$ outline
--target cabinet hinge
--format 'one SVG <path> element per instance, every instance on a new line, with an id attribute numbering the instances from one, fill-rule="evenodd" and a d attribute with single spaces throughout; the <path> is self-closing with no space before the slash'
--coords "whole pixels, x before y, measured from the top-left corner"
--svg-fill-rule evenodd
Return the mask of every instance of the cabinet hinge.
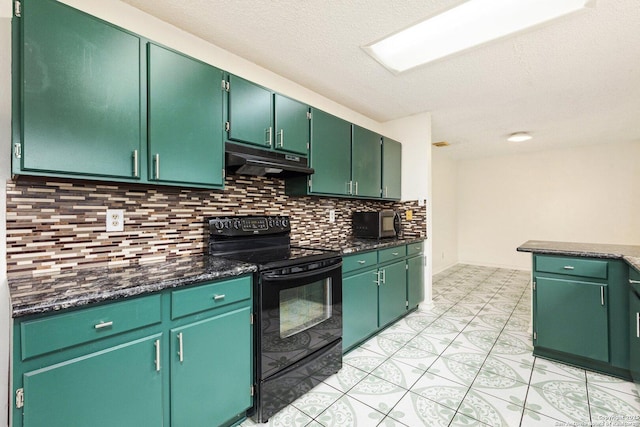
<path id="1" fill-rule="evenodd" d="M 307 119 L 310 120 L 311 120 L 312 116 L 312 113 L 311 112 L 307 112 Z"/>
<path id="2" fill-rule="evenodd" d="M 21 17 L 21 2 L 19 1 L 15 1 L 14 4 L 14 15 L 17 17 Z"/>
<path id="3" fill-rule="evenodd" d="M 224 181 L 226 178 L 226 169 L 223 168 L 222 171 L 222 177 Z"/>
<path id="4" fill-rule="evenodd" d="M 14 146 L 14 155 L 17 159 L 21 159 L 21 144 L 19 143 L 15 143 Z"/>
<path id="5" fill-rule="evenodd" d="M 23 408 L 24 404 L 24 388 L 20 388 L 16 390 L 15 403 L 17 409 Z"/>
<path id="6" fill-rule="evenodd" d="M 222 82 L 221 86 L 223 91 L 229 92 L 230 88 L 230 83 L 228 81 L 224 80 L 222 80 Z"/>
<path id="7" fill-rule="evenodd" d="M 405 266 L 407 271 L 408 269 L 409 271 L 409 266 L 407 263 Z"/>
<path id="8" fill-rule="evenodd" d="M 537 340 L 537 332 L 534 331 L 533 334 L 533 339 L 536 340 Z"/>
<path id="9" fill-rule="evenodd" d="M 231 122 L 227 121 L 225 123 L 225 131 L 228 132 L 230 131 L 230 123 Z"/>
<path id="10" fill-rule="evenodd" d="M 534 292 L 536 289 L 536 283 L 537 282 L 533 281 L 532 285 Z"/>
<path id="11" fill-rule="evenodd" d="M 255 394 L 255 386 L 253 385 L 251 385 L 250 390 L 250 396 L 252 396 L 252 398 Z"/>
<path id="12" fill-rule="evenodd" d="M 310 176 L 308 180 L 308 186 L 310 192 L 312 188 L 312 179 Z"/>
<path id="13" fill-rule="evenodd" d="M 311 143 L 307 142 L 307 150 L 310 150 L 310 144 Z"/>
<path id="14" fill-rule="evenodd" d="M 406 307 L 408 310 L 409 306 L 409 302 L 407 299 L 406 303 Z"/>
<path id="15" fill-rule="evenodd" d="M 251 313 L 250 316 L 250 324 L 253 325 L 254 323 L 254 313 Z"/>

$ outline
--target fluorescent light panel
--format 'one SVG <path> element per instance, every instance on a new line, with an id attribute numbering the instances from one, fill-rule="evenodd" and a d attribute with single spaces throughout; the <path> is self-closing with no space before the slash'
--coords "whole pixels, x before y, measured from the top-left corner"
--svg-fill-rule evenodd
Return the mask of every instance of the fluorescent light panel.
<path id="1" fill-rule="evenodd" d="M 392 72 L 399 73 L 425 63 L 430 62 L 544 23 L 576 11 L 592 4 L 596 0 L 469 0 L 455 7 L 372 44 L 362 48 Z"/>

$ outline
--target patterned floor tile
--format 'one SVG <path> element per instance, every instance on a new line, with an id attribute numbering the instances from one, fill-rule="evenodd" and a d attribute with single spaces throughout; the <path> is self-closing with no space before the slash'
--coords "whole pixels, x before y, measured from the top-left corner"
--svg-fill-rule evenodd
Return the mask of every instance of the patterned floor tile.
<path id="1" fill-rule="evenodd" d="M 491 395 L 479 392 L 474 390 L 469 390 L 458 410 L 458 414 L 463 414 L 466 416 L 494 427 L 507 427 L 519 425 L 524 410 L 523 406 L 518 405 L 508 401 L 503 400 Z"/>
<path id="2" fill-rule="evenodd" d="M 622 392 L 634 396 L 640 396 L 640 383 L 635 383 L 617 378 L 608 375 L 586 371 L 588 385 L 593 385 Z"/>
<path id="3" fill-rule="evenodd" d="M 342 368 L 339 372 L 324 380 L 324 383 L 342 392 L 346 392 L 367 376 L 369 374 L 362 370 L 345 363 L 344 363 Z"/>
<path id="4" fill-rule="evenodd" d="M 405 345 L 403 343 L 386 338 L 377 336 L 374 336 L 360 345 L 359 349 L 364 349 L 375 353 L 382 356 L 389 357 L 393 355 L 397 351 Z"/>
<path id="5" fill-rule="evenodd" d="M 420 369 L 397 360 L 395 358 L 388 360 L 374 370 L 372 374 L 407 390 L 409 390 L 424 373 L 427 369 Z"/>
<path id="6" fill-rule="evenodd" d="M 438 354 L 409 345 L 405 345 L 393 355 L 392 360 L 400 362 L 411 366 L 425 372 L 438 357 Z M 431 347 L 435 350 L 435 346 Z"/>
<path id="7" fill-rule="evenodd" d="M 411 427 L 406 424 L 402 423 L 401 422 L 394 419 L 390 416 L 386 416 L 378 425 L 378 427 Z"/>
<path id="8" fill-rule="evenodd" d="M 462 413 L 458 412 L 454 417 L 448 427 L 484 427 L 490 425 L 481 422 L 475 419 L 462 414 Z"/>
<path id="9" fill-rule="evenodd" d="M 519 362 L 503 357 L 490 354 L 485 361 L 482 370 L 513 379 L 523 383 L 528 384 L 530 380 L 533 367 L 533 365 L 526 362 Z"/>
<path id="10" fill-rule="evenodd" d="M 369 375 L 350 390 L 348 396 L 352 397 L 386 415 L 400 400 L 408 391 L 407 389 L 394 384 L 372 374 Z"/>
<path id="11" fill-rule="evenodd" d="M 409 331 L 403 329 L 395 328 L 392 326 L 377 334 L 375 338 L 382 338 L 394 341 L 403 345 L 412 340 L 418 333 L 414 331 L 409 330 Z"/>
<path id="12" fill-rule="evenodd" d="M 562 422 L 542 414 L 526 409 L 525 408 L 520 426 L 521 427 L 547 427 L 558 426 L 562 425 Z"/>
<path id="13" fill-rule="evenodd" d="M 447 407 L 454 411 L 458 408 L 469 388 L 450 379 L 435 375 L 427 372 L 418 380 L 411 390 L 414 393 L 438 403 Z"/>
<path id="14" fill-rule="evenodd" d="M 344 395 L 342 392 L 325 383 L 322 383 L 317 386 L 293 402 L 291 405 L 312 418 L 314 418 L 321 413 L 337 400 Z"/>
<path id="15" fill-rule="evenodd" d="M 343 364 L 347 364 L 366 372 L 369 373 L 388 359 L 387 357 L 362 348 L 358 348 L 345 356 L 343 360 Z"/>
<path id="16" fill-rule="evenodd" d="M 473 382 L 480 368 L 481 367 L 471 366 L 455 360 L 444 357 L 440 357 L 427 371 L 428 373 L 443 377 L 462 385 L 469 387 Z"/>
<path id="17" fill-rule="evenodd" d="M 384 415 L 376 410 L 352 397 L 344 395 L 330 406 L 315 419 L 318 423 L 325 427 L 346 426 L 359 426 L 376 425 L 383 420 Z"/>
<path id="18" fill-rule="evenodd" d="M 406 344 L 405 348 L 410 347 L 422 350 L 429 352 L 433 354 L 439 354 L 443 352 L 450 344 L 455 337 L 453 338 L 449 335 L 440 335 L 428 336 L 423 333 L 420 334 Z"/>
<path id="19" fill-rule="evenodd" d="M 266 426 L 275 427 L 302 427 L 306 426 L 314 420 L 293 406 L 289 405 L 270 418 L 267 423 L 255 423 L 250 419 L 248 419 L 241 424 L 241 427 Z"/>
<path id="20" fill-rule="evenodd" d="M 578 381 L 586 381 L 586 370 L 562 363 L 540 358 L 536 358 L 532 380 L 534 376 L 536 378 L 554 375 Z"/>
<path id="21" fill-rule="evenodd" d="M 638 425 L 640 425 L 640 397 L 629 394 L 624 392 L 587 383 L 588 398 L 590 406 L 592 410 L 592 414 L 602 412 L 597 409 L 603 409 L 607 411 L 611 411 L 618 415 L 633 416 L 637 417 Z"/>
<path id="22" fill-rule="evenodd" d="M 481 370 L 476 377 L 471 387 L 472 390 L 491 395 L 493 396 L 520 406 L 524 406 L 527 394 L 529 388 L 527 384 L 508 377 L 492 373 L 485 370 Z"/>
<path id="23" fill-rule="evenodd" d="M 446 356 L 451 353 L 455 353 L 464 352 L 478 354 L 482 355 L 486 357 L 494 346 L 494 344 L 485 340 L 479 339 L 472 342 L 464 335 L 460 334 L 456 338 L 445 350 L 442 354 Z"/>
<path id="24" fill-rule="evenodd" d="M 393 409 L 389 415 L 391 418 L 411 427 L 425 426 L 432 427 L 448 427 L 455 414 L 455 411 L 434 401 L 412 392 L 408 392 Z"/>
<path id="25" fill-rule="evenodd" d="M 529 388 L 526 400 L 525 408 L 548 416 L 561 421 L 582 423 L 590 421 L 589 405 L 587 400 L 586 383 L 574 381 L 563 378 L 560 380 L 552 380 L 539 382 Z"/>

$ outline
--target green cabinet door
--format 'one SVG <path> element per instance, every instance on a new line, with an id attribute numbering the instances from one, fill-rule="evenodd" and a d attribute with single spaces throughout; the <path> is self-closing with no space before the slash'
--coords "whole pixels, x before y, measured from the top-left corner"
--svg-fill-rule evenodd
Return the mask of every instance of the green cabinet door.
<path id="1" fill-rule="evenodd" d="M 343 278 L 342 302 L 343 310 L 343 350 L 347 350 L 376 331 L 378 322 L 378 302 L 377 269 L 370 269 L 354 275 Z"/>
<path id="2" fill-rule="evenodd" d="M 204 63 L 150 43 L 148 49 L 149 114 L 148 119 L 149 161 L 149 178 L 154 181 L 203 185 L 220 188 L 223 184 L 223 159 L 224 155 L 223 138 L 223 92 L 220 85 L 223 78 L 222 71 Z"/>
<path id="3" fill-rule="evenodd" d="M 190 426 L 221 425 L 241 415 L 252 405 L 251 391 L 252 379 L 252 356 L 250 314 L 250 307 L 249 306 L 171 330 L 171 426 Z"/>
<path id="4" fill-rule="evenodd" d="M 382 197 L 386 199 L 400 200 L 401 196 L 401 172 L 402 144 L 389 138 L 383 137 L 382 154 Z"/>
<path id="5" fill-rule="evenodd" d="M 629 357 L 631 375 L 636 382 L 640 382 L 640 271 L 629 268 L 629 290 L 630 338 L 630 350 Z"/>
<path id="6" fill-rule="evenodd" d="M 408 309 L 412 309 L 418 306 L 424 299 L 424 260 L 422 256 L 418 256 L 407 259 L 407 293 Z"/>
<path id="7" fill-rule="evenodd" d="M 21 57 L 21 84 L 22 148 L 20 158 L 14 158 L 14 171 L 18 161 L 20 170 L 40 172 L 125 178 L 137 178 L 140 156 L 142 119 L 144 114 L 141 110 L 140 39 L 136 36 L 53 0 L 24 1 L 20 22 L 22 34 Z"/>
<path id="8" fill-rule="evenodd" d="M 312 109 L 310 162 L 315 171 L 311 178 L 310 192 L 317 194 L 342 195 L 350 195 L 349 190 L 351 178 L 351 124 L 341 119 L 320 110 Z"/>
<path id="9" fill-rule="evenodd" d="M 279 150 L 307 155 L 310 133 L 309 109 L 308 105 L 278 94 L 274 94 L 275 128 L 274 143 L 274 147 Z"/>
<path id="10" fill-rule="evenodd" d="M 155 365 L 156 345 L 160 345 L 161 335 L 157 334 L 98 352 L 23 374 L 24 400 L 22 427 L 58 427 L 81 426 L 101 427 L 124 426 L 136 427 L 143 426 L 163 426 L 162 371 L 165 367 L 160 360 L 160 372 Z"/>
<path id="11" fill-rule="evenodd" d="M 534 344 L 541 347 L 605 362 L 609 362 L 608 300 L 606 283 L 598 283 L 543 277 L 535 277 L 534 310 L 534 329 L 536 336 Z"/>
<path id="12" fill-rule="evenodd" d="M 381 283 L 378 288 L 379 302 L 378 325 L 382 327 L 395 320 L 406 312 L 407 291 L 406 285 L 407 281 L 406 270 L 406 264 L 404 260 L 380 268 L 379 271 L 381 275 Z"/>
<path id="13" fill-rule="evenodd" d="M 267 148 L 272 148 L 274 143 L 274 131 L 272 125 L 272 95 L 271 91 L 256 84 L 236 76 L 230 74 L 229 79 L 228 114 L 229 127 L 228 136 L 230 140 L 247 143 Z"/>
<path id="14" fill-rule="evenodd" d="M 352 157 L 352 177 L 354 184 L 353 195 L 364 197 L 381 197 L 382 170 L 381 169 L 382 162 L 381 139 L 380 135 L 359 126 L 353 124 Z"/>

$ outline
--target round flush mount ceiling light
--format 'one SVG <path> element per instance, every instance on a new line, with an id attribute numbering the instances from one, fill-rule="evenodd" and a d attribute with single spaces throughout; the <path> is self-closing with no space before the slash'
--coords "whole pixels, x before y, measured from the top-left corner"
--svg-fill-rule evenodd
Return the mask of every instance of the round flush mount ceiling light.
<path id="1" fill-rule="evenodd" d="M 523 142 L 532 139 L 532 136 L 525 132 L 518 132 L 510 135 L 507 139 L 508 141 L 515 142 Z"/>

